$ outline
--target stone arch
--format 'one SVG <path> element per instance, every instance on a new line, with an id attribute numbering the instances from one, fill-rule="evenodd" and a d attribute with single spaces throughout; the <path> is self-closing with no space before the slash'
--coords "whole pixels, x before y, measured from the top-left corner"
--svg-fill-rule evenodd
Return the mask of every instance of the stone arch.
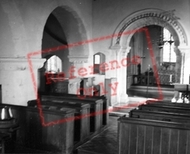
<path id="1" fill-rule="evenodd" d="M 26 57 L 26 51 L 28 51 L 28 45 L 26 31 L 22 17 L 21 13 L 15 1 L 9 2 L 9 3 L 5 1 L 1 1 L 0 4 L 1 4 L 0 8 L 3 14 L 6 13 L 7 22 L 8 22 L 6 26 L 10 26 L 10 29 L 12 36 L 11 35 L 9 39 L 7 35 L 8 40 L 12 40 L 13 44 L 12 42 L 11 45 L 9 41 L 9 46 L 12 46 L 13 49 L 10 50 L 15 52 L 14 53 L 6 52 L 3 53 L 7 54 L 11 54 L 5 56 L 12 57 Z"/>
<path id="2" fill-rule="evenodd" d="M 183 80 L 182 55 L 181 53 L 185 51 L 179 51 L 181 47 L 187 47 L 188 45 L 188 40 L 185 31 L 182 26 L 178 20 L 179 18 L 175 16 L 174 12 L 175 10 L 168 11 L 164 11 L 159 9 L 147 9 L 139 11 L 133 13 L 127 17 L 119 24 L 114 33 L 117 36 L 112 38 L 111 48 L 115 50 L 116 52 L 118 51 L 122 51 L 127 50 L 128 53 L 130 51 L 130 47 L 129 45 L 131 38 L 136 31 L 140 30 L 144 27 L 151 25 L 155 25 L 167 28 L 170 32 L 173 35 L 176 48 L 179 48 L 178 53 L 176 53 L 177 57 L 176 69 L 175 72 L 176 82 L 180 82 Z"/>
<path id="3" fill-rule="evenodd" d="M 62 5 L 55 8 L 54 9 L 50 14 L 52 14 L 56 17 L 62 28 L 64 32 L 65 36 L 67 40 L 66 41 L 67 48 L 69 51 L 69 56 L 68 56 L 71 62 L 75 62 L 74 61 L 73 59 L 78 58 L 87 59 L 89 55 L 89 45 L 87 44 L 81 44 L 82 41 L 87 40 L 87 33 L 83 22 L 76 11 L 74 11 L 71 7 Z M 59 46 L 58 49 L 59 51 Z M 61 46 L 60 47 L 61 49 Z"/>
<path id="4" fill-rule="evenodd" d="M 115 31 L 114 34 L 118 35 L 112 39 L 112 42 L 111 46 L 113 46 L 118 45 L 122 47 L 126 47 L 126 44 L 129 44 L 130 39 L 136 30 L 138 30 L 143 27 L 151 25 L 156 25 L 164 27 L 168 29 L 172 34 L 174 38 L 175 44 L 177 46 L 187 46 L 188 44 L 188 42 L 186 34 L 181 24 L 179 23 L 178 19 L 179 18 L 175 16 L 174 13 L 175 10 L 169 11 L 165 11 L 158 9 L 146 9 L 134 13 L 125 18 L 118 26 Z"/>

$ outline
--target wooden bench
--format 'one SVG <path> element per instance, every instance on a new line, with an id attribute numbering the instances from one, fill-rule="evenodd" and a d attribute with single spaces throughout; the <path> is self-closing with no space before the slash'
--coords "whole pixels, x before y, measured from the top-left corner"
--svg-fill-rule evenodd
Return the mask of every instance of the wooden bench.
<path id="1" fill-rule="evenodd" d="M 183 106 L 178 106 L 177 104 L 175 105 L 176 104 L 170 105 L 165 105 L 167 104 L 160 105 L 162 104 L 158 104 L 150 103 L 152 104 L 148 104 L 144 105 L 145 104 L 138 106 L 139 111 L 140 110 L 144 110 L 153 111 L 160 111 L 169 112 L 184 113 L 184 114 L 187 113 L 187 114 L 190 113 L 190 108 Z"/>
<path id="2" fill-rule="evenodd" d="M 102 110 L 103 114 L 103 125 L 107 125 L 109 120 L 108 106 L 109 106 L 106 96 L 102 95 L 103 96 L 91 96 L 77 95 L 73 94 L 59 93 L 53 93 L 49 94 L 45 93 L 41 93 L 39 94 L 41 97 L 46 96 L 60 96 L 68 98 L 75 99 L 73 98 L 84 100 L 91 100 L 95 101 L 101 99 L 103 100 L 103 112 Z"/>
<path id="3" fill-rule="evenodd" d="M 185 114 L 173 112 L 168 112 L 158 111 L 154 111 L 138 110 L 135 109 L 130 111 L 129 117 L 136 118 L 151 119 L 158 120 L 176 122 L 186 123 L 190 123 L 190 114 Z"/>
<path id="4" fill-rule="evenodd" d="M 174 106 L 181 107 L 190 108 L 190 104 L 182 103 L 174 103 L 167 101 L 146 101 L 146 104 L 149 105 L 159 105 L 163 106 L 164 105 L 169 106 L 173 106 L 176 107 Z"/>
<path id="5" fill-rule="evenodd" d="M 18 132 L 17 135 L 17 144 L 21 146 L 33 149 L 52 152 L 54 153 L 71 154 L 73 150 L 74 142 L 74 121 L 71 119 L 74 117 L 75 109 L 67 108 L 61 108 L 60 110 L 53 108 L 48 109 L 42 108 L 42 114 L 39 114 L 39 110 L 37 108 L 31 107 L 22 106 L 10 105 L 6 104 L 6 106 L 10 107 L 12 110 L 13 116 L 18 120 L 19 126 Z M 45 122 L 45 123 L 49 123 L 49 126 L 43 126 L 42 123 L 41 118 L 44 118 Z M 66 119 L 69 119 L 65 122 L 62 121 Z"/>
<path id="6" fill-rule="evenodd" d="M 50 101 L 60 103 L 71 102 L 79 103 L 90 104 L 90 132 L 96 132 L 100 130 L 101 130 L 102 126 L 103 126 L 102 123 L 103 123 L 102 120 L 103 120 L 102 118 L 103 104 L 103 100 L 99 99 L 100 100 L 84 100 L 76 98 L 69 97 L 69 98 L 62 96 L 56 96 L 42 95 L 44 96 L 40 96 L 42 97 L 40 98 L 42 102 L 45 101 Z"/>
<path id="7" fill-rule="evenodd" d="M 133 118 L 121 117 L 118 121 L 118 137 L 119 149 L 118 154 L 189 154 L 190 152 L 190 125 L 185 123 L 170 122 L 154 120 L 145 119 L 137 118 Z"/>
<path id="8" fill-rule="evenodd" d="M 90 116 L 89 118 L 90 110 L 90 104 L 81 103 L 71 102 L 58 103 L 50 101 L 44 101 L 40 102 L 43 107 L 50 108 L 52 106 L 56 106 L 54 107 L 60 108 L 64 107 L 74 109 L 76 110 L 75 114 L 74 127 L 74 141 L 77 142 L 81 142 L 85 140 L 86 138 L 90 136 Z M 37 100 L 30 100 L 32 101 L 28 101 L 28 106 L 35 107 L 37 107 Z"/>

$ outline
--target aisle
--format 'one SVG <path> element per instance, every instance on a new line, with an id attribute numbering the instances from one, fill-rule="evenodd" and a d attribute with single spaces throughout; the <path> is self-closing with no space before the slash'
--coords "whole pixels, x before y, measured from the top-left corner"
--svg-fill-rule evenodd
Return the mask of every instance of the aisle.
<path id="1" fill-rule="evenodd" d="M 114 116 L 110 116 L 109 119 L 109 126 L 102 132 L 84 144 L 79 147 L 78 148 L 78 154 L 117 154 L 118 149 L 117 142 L 117 120 L 119 117 Z"/>
<path id="2" fill-rule="evenodd" d="M 118 152 L 117 132 L 117 119 L 122 116 L 127 116 L 131 109 L 133 109 L 139 105 L 143 103 L 147 100 L 154 99 L 152 98 L 147 98 L 149 99 L 142 97 L 130 97 L 129 100 L 129 106 L 123 105 L 124 104 L 119 104 L 110 109 L 112 112 L 109 113 L 109 123 L 107 128 L 102 132 L 84 144 L 78 147 L 78 153 L 76 154 L 117 154 Z"/>

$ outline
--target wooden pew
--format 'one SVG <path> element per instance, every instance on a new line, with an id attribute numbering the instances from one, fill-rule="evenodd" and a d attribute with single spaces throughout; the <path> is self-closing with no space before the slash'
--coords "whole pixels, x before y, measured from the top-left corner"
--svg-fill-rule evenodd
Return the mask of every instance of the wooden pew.
<path id="1" fill-rule="evenodd" d="M 18 120 L 19 126 L 18 132 L 17 135 L 17 144 L 24 147 L 32 149 L 52 152 L 54 153 L 71 154 L 73 150 L 74 142 L 74 121 L 72 120 L 74 116 L 75 111 L 74 109 L 66 108 L 62 108 L 59 110 L 52 108 L 53 109 L 48 109 L 42 108 L 42 115 L 44 116 L 40 116 L 38 108 L 22 106 L 10 105 L 6 104 L 6 106 L 10 107 L 12 110 L 13 116 Z M 47 126 L 43 126 L 42 123 L 41 118 L 44 118 L 45 122 L 46 123 L 52 122 Z M 62 122 L 59 120 L 63 120 L 67 118 L 70 118 L 66 122 Z"/>
<path id="2" fill-rule="evenodd" d="M 43 97 L 44 96 L 60 96 L 71 99 L 75 99 L 73 98 L 84 100 L 91 100 L 95 101 L 101 99 L 103 100 L 103 122 L 102 120 L 103 124 L 103 125 L 107 125 L 109 120 L 109 116 L 108 109 L 109 106 L 106 96 L 102 95 L 103 96 L 91 96 L 77 95 L 73 94 L 59 93 L 53 93 L 49 94 L 45 93 L 40 93 L 39 95 Z"/>
<path id="3" fill-rule="evenodd" d="M 174 106 L 181 107 L 190 108 L 190 104 L 182 103 L 174 103 L 167 101 L 147 101 L 146 104 L 149 105 L 159 105 L 164 106 L 162 105 L 167 106 L 173 106 L 176 107 Z"/>
<path id="4" fill-rule="evenodd" d="M 151 111 L 141 110 L 133 109 L 135 110 L 131 110 L 129 114 L 129 117 L 136 118 L 151 119 L 158 120 L 176 122 L 186 123 L 190 123 L 190 114 L 185 114 L 173 112 L 169 112 L 155 111 Z"/>
<path id="5" fill-rule="evenodd" d="M 54 106 L 60 108 L 64 107 L 74 109 L 76 110 L 75 114 L 74 127 L 74 141 L 77 142 L 81 142 L 85 140 L 86 138 L 90 136 L 90 116 L 89 118 L 90 110 L 90 104 L 78 103 L 74 102 L 70 102 L 58 103 L 50 101 L 43 101 L 41 102 L 40 102 L 42 106 L 46 106 L 46 108 L 51 108 L 49 107 Z M 32 101 L 28 101 L 28 106 L 35 107 L 37 107 L 37 100 L 30 100 Z"/>
<path id="6" fill-rule="evenodd" d="M 169 122 L 154 120 L 145 119 L 137 118 L 133 118 L 121 117 L 118 121 L 118 139 L 119 147 L 118 154 L 189 154 L 190 152 L 190 125 L 185 123 Z"/>
<path id="7" fill-rule="evenodd" d="M 100 131 L 103 125 L 102 124 L 102 119 L 103 121 L 102 117 L 103 105 L 103 101 L 101 99 L 97 100 L 85 100 L 76 98 L 68 97 L 70 98 L 60 96 L 42 95 L 44 96 L 40 96 L 42 97 L 40 98 L 42 102 L 45 101 L 50 101 L 59 103 L 72 102 L 70 101 L 77 103 L 81 103 L 90 104 L 90 132 L 96 132 Z"/>
<path id="8" fill-rule="evenodd" d="M 170 105 L 172 104 L 168 105 L 163 104 L 165 105 L 150 103 L 152 104 L 148 104 L 144 105 L 145 104 L 138 106 L 139 111 L 140 110 L 144 110 L 153 111 L 159 111 L 170 112 L 183 113 L 185 114 L 188 113 L 186 114 L 190 113 L 190 108 L 183 106 L 179 106 L 176 104 Z"/>

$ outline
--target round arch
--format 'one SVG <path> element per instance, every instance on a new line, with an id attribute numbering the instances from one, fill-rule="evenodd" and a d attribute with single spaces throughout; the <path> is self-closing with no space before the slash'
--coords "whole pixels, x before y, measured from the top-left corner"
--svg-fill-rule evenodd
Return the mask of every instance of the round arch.
<path id="1" fill-rule="evenodd" d="M 175 51 L 177 56 L 177 60 L 175 74 L 176 82 L 181 82 L 181 74 L 183 74 L 182 65 L 182 55 L 179 47 L 184 47 L 188 46 L 188 42 L 186 34 L 183 28 L 179 22 L 177 17 L 173 14 L 175 10 L 169 11 L 165 11 L 158 9 L 144 9 L 131 14 L 127 17 L 119 24 L 114 32 L 114 36 L 116 36 L 112 38 L 111 46 L 111 50 L 115 51 L 117 56 L 117 59 L 121 59 L 126 58 L 126 57 L 129 52 L 131 48 L 129 44 L 132 36 L 136 32 L 144 27 L 151 25 L 155 25 L 167 28 L 170 32 L 173 35 L 176 48 Z M 125 69 L 120 69 L 118 70 L 117 71 L 117 78 L 121 83 L 120 82 L 121 87 L 118 87 L 118 91 L 121 96 L 122 101 L 126 100 L 127 98 L 126 90 L 127 78 L 126 79 L 127 70 Z M 160 98 L 162 97 L 160 94 Z"/>
<path id="2" fill-rule="evenodd" d="M 129 43 L 130 43 L 131 38 L 135 32 L 144 27 L 151 25 L 155 25 L 167 28 L 170 32 L 173 35 L 176 48 L 175 49 L 176 54 L 178 63 L 176 63 L 176 75 L 175 73 L 176 82 L 180 82 L 182 80 L 181 78 L 181 74 L 183 74 L 182 69 L 182 57 L 180 49 L 177 47 L 184 47 L 188 46 L 188 43 L 187 36 L 182 26 L 179 22 L 177 17 L 175 16 L 174 11 L 176 10 L 169 11 L 165 11 L 158 9 L 147 9 L 139 11 L 138 11 L 130 15 L 123 20 L 118 26 L 115 31 L 116 36 L 118 37 L 113 37 L 111 47 L 123 49 L 130 49 Z"/>
<path id="3" fill-rule="evenodd" d="M 118 37 L 113 37 L 111 46 L 114 47 L 112 46 L 118 45 L 124 48 L 129 44 L 130 40 L 133 35 L 135 31 L 135 30 L 139 30 L 140 28 L 145 27 L 151 25 L 156 25 L 167 28 L 170 31 L 174 38 L 175 44 L 177 46 L 187 46 L 188 44 L 188 42 L 186 34 L 183 28 L 179 22 L 177 17 L 174 14 L 174 10 L 170 11 L 165 11 L 158 9 L 146 9 L 134 13 L 125 18 L 118 26 L 115 31 L 114 34 L 118 35 L 116 36 Z M 128 35 L 122 35 L 123 33 L 125 34 L 126 33 Z M 131 33 L 129 32 L 132 31 Z"/>
<path id="4" fill-rule="evenodd" d="M 82 45 L 80 43 L 81 41 L 86 40 L 87 40 L 87 33 L 83 22 L 79 16 L 78 13 L 68 6 L 66 6 L 60 5 L 62 6 L 57 6 L 49 15 L 46 20 L 47 23 L 48 17 L 52 14 L 53 14 L 59 23 L 65 35 L 66 40 L 64 41 L 67 42 L 63 45 L 67 45 L 67 49 L 69 50 L 69 58 L 78 57 L 82 56 L 83 54 L 85 58 L 88 58 L 89 52 L 89 48 L 88 44 Z M 57 49 L 59 50 L 63 47 L 61 46 L 60 45 Z M 48 48 L 45 52 L 49 52 Z M 51 52 L 53 51 L 50 48 Z M 45 24 L 44 27 L 46 24 L 45 22 Z M 54 49 L 56 48 L 51 48 Z"/>

